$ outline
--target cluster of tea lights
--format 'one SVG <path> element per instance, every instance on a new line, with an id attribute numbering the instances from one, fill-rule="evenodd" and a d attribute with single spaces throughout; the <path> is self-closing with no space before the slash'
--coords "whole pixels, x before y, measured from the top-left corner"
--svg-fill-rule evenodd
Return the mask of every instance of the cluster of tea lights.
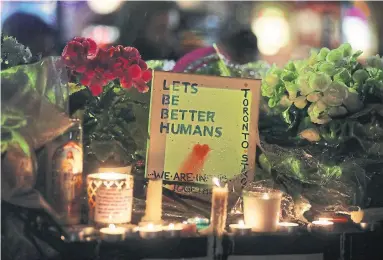
<path id="1" fill-rule="evenodd" d="M 227 184 L 222 187 L 217 178 L 213 178 L 212 200 L 211 215 L 210 220 L 202 217 L 191 218 L 181 223 L 172 223 L 164 225 L 162 218 L 162 179 L 150 179 L 148 183 L 146 201 L 146 209 L 141 223 L 137 226 L 129 224 L 118 224 L 119 222 L 113 223 L 113 218 L 107 221 L 109 225 L 100 229 L 99 234 L 103 241 L 114 242 L 125 240 L 127 237 L 138 236 L 144 239 L 150 239 L 164 237 L 194 236 L 200 230 L 207 230 L 215 235 L 220 236 L 226 232 L 227 207 L 229 191 Z M 245 236 L 254 233 L 265 233 L 276 232 L 293 233 L 301 227 L 296 223 L 288 222 L 279 222 L 279 215 L 282 195 L 281 191 L 269 189 L 261 188 L 258 190 L 249 191 L 244 193 L 243 198 L 244 219 L 235 224 L 230 224 L 229 229 L 230 233 L 237 236 Z M 330 219 L 322 218 L 313 222 L 307 227 L 311 231 L 332 231 L 334 224 Z M 128 215 L 130 221 L 130 212 Z"/>

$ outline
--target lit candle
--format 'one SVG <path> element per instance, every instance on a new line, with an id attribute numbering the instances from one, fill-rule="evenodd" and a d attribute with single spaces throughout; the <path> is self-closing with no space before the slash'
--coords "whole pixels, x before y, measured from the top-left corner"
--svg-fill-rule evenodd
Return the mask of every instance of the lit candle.
<path id="1" fill-rule="evenodd" d="M 117 227 L 113 224 L 110 224 L 109 227 L 103 228 L 100 229 L 100 231 L 101 239 L 107 242 L 115 242 L 120 241 L 125 239 L 125 237 L 126 229 L 122 227 Z"/>
<path id="2" fill-rule="evenodd" d="M 155 238 L 160 236 L 163 230 L 162 226 L 158 225 L 154 225 L 153 223 L 150 223 L 145 226 L 140 227 L 138 228 L 141 238 L 148 239 Z"/>
<path id="3" fill-rule="evenodd" d="M 296 231 L 299 227 L 300 226 L 296 223 L 288 222 L 281 222 L 279 223 L 278 224 L 278 231 L 282 232 L 286 232 L 291 233 Z"/>
<path id="4" fill-rule="evenodd" d="M 332 231 L 334 226 L 334 222 L 331 221 L 327 219 L 320 219 L 316 221 L 313 221 L 308 227 L 310 231 Z"/>
<path id="5" fill-rule="evenodd" d="M 211 215 L 211 219 L 210 223 L 213 233 L 219 236 L 221 236 L 224 232 L 226 224 L 227 213 L 227 209 L 228 193 L 229 193 L 227 185 L 224 186 L 226 187 L 220 187 L 220 185 L 218 179 L 214 177 L 213 182 L 216 186 L 213 187 Z"/>
<path id="6" fill-rule="evenodd" d="M 109 224 L 116 224 L 129 223 L 131 219 L 133 200 L 133 185 L 134 183 L 132 175 L 110 172 L 108 173 L 100 173 L 90 174 L 87 176 L 88 188 L 89 215 L 90 221 L 95 221 L 96 223 Z"/>
<path id="7" fill-rule="evenodd" d="M 147 222 L 157 223 L 161 223 L 162 211 L 162 179 L 149 179 L 148 186 L 147 185 L 146 206 L 145 215 L 142 220 L 142 221 Z"/>
<path id="8" fill-rule="evenodd" d="M 166 227 L 164 229 L 164 233 L 166 237 L 180 237 L 181 233 L 182 229 L 183 231 L 183 226 L 180 224 L 175 224 L 171 223 Z"/>
<path id="9" fill-rule="evenodd" d="M 124 167 L 107 167 L 99 168 L 99 172 L 102 173 L 106 173 L 110 172 L 126 174 L 131 174 L 131 170 L 132 166 L 126 166 Z"/>
<path id="10" fill-rule="evenodd" d="M 263 188 L 258 191 L 245 191 L 243 196 L 244 208 L 244 215 L 245 223 L 252 227 L 253 232 L 273 232 L 277 231 L 279 219 L 280 207 L 282 195 L 281 191 L 264 189 Z"/>
<path id="11" fill-rule="evenodd" d="M 251 226 L 246 226 L 244 221 L 242 220 L 241 220 L 237 223 L 239 224 L 233 224 L 229 225 L 231 232 L 236 235 L 249 235 L 251 232 Z"/>

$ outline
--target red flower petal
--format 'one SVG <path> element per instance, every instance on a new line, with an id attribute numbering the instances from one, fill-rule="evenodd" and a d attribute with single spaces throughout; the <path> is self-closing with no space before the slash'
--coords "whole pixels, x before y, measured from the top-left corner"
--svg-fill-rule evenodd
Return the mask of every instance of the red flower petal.
<path id="1" fill-rule="evenodd" d="M 73 40 L 74 41 L 81 43 L 87 39 L 83 37 L 74 37 Z"/>
<path id="2" fill-rule="evenodd" d="M 128 68 L 128 72 L 131 78 L 136 79 L 141 77 L 141 68 L 137 65 L 133 65 Z"/>
<path id="3" fill-rule="evenodd" d="M 141 75 L 141 79 L 145 82 L 147 82 L 151 80 L 152 76 L 152 71 L 150 70 L 146 70 L 142 72 Z"/>
<path id="4" fill-rule="evenodd" d="M 137 79 L 139 80 L 134 80 L 134 85 L 137 90 L 142 93 L 144 93 L 148 92 L 149 88 L 146 84 L 142 79 Z"/>
<path id="5" fill-rule="evenodd" d="M 146 62 L 144 60 L 140 59 L 138 62 L 138 64 L 141 68 L 143 70 L 147 70 L 148 67 L 147 66 Z"/>
<path id="6" fill-rule="evenodd" d="M 89 86 L 91 82 L 91 78 L 84 75 L 81 77 L 80 83 L 83 85 L 88 86 Z"/>
<path id="7" fill-rule="evenodd" d="M 94 73 L 96 72 L 92 70 L 88 70 L 86 71 L 85 71 L 84 75 L 90 78 L 94 77 L 96 73 Z"/>
<path id="8" fill-rule="evenodd" d="M 130 89 L 132 87 L 133 83 L 133 81 L 128 81 L 122 80 L 120 81 L 122 88 Z"/>
<path id="9" fill-rule="evenodd" d="M 76 67 L 75 70 L 76 72 L 83 73 L 86 71 L 87 67 L 84 65 L 80 65 Z"/>
<path id="10" fill-rule="evenodd" d="M 138 50 L 136 48 L 132 47 L 126 47 L 124 48 L 123 57 L 130 59 L 135 58 L 139 58 L 141 57 Z"/>
<path id="11" fill-rule="evenodd" d="M 103 89 L 101 86 L 97 85 L 94 85 L 90 86 L 90 91 L 91 91 L 93 96 L 98 96 L 102 93 Z"/>
<path id="12" fill-rule="evenodd" d="M 89 45 L 88 54 L 88 55 L 93 56 L 95 56 L 97 53 L 98 48 L 96 42 L 91 39 L 88 38 L 87 41 Z"/>

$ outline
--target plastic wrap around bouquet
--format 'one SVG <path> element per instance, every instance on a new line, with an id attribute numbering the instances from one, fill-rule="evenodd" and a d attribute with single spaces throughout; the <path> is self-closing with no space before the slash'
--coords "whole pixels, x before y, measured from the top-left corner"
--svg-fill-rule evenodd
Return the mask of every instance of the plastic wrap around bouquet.
<path id="1" fill-rule="evenodd" d="M 29 216 L 19 209 L 14 215 L 10 208 L 26 209 L 43 212 L 55 219 L 55 213 L 50 206 L 36 189 L 36 183 L 38 178 L 36 151 L 52 140 L 66 131 L 72 124 L 67 114 L 68 95 L 66 70 L 62 63 L 60 58 L 46 58 L 34 64 L 15 66 L 1 71 L 1 124 L 2 138 L 1 142 L 2 154 L 2 162 L 1 171 L 2 175 L 1 188 L 2 203 L 2 207 L 8 207 L 4 212 L 4 227 L 1 234 L 8 243 L 3 253 L 11 255 L 13 259 L 30 259 L 38 254 L 33 243 L 24 233 L 28 229 L 25 225 L 32 225 L 29 221 L 25 221 L 19 216 Z"/>
<path id="2" fill-rule="evenodd" d="M 372 180 L 376 180 L 383 171 L 383 60 L 378 56 L 369 57 L 365 66 L 357 61 L 362 52 L 353 52 L 350 44 L 343 44 L 338 49 L 330 50 L 326 48 L 312 52 L 308 59 L 289 62 L 284 68 L 270 67 L 261 62 L 238 65 L 233 64 L 218 53 L 196 58 L 186 66 L 185 72 L 223 76 L 255 78 L 262 78 L 262 97 L 260 111 L 259 127 L 261 142 L 257 156 L 257 168 L 255 172 L 255 185 L 276 187 L 284 191 L 286 195 L 282 204 L 282 217 L 288 219 L 297 219 L 306 221 L 325 212 L 347 211 L 352 206 L 368 207 L 379 194 L 367 194 L 367 188 Z"/>

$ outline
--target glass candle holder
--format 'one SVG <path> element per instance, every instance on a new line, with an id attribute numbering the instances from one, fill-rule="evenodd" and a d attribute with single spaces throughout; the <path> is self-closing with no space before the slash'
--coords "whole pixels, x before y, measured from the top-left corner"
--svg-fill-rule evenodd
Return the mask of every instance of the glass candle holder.
<path id="1" fill-rule="evenodd" d="M 244 210 L 244 219 L 246 224 L 252 227 L 252 232 L 276 232 L 278 229 L 279 216 L 282 196 L 282 192 L 272 189 L 261 187 L 252 187 L 244 190 L 243 194 Z"/>
<path id="2" fill-rule="evenodd" d="M 87 175 L 87 191 L 88 195 L 89 217 L 89 221 L 104 224 L 118 224 L 129 223 L 131 219 L 133 199 L 133 186 L 134 184 L 132 175 L 117 173 L 96 173 Z"/>

